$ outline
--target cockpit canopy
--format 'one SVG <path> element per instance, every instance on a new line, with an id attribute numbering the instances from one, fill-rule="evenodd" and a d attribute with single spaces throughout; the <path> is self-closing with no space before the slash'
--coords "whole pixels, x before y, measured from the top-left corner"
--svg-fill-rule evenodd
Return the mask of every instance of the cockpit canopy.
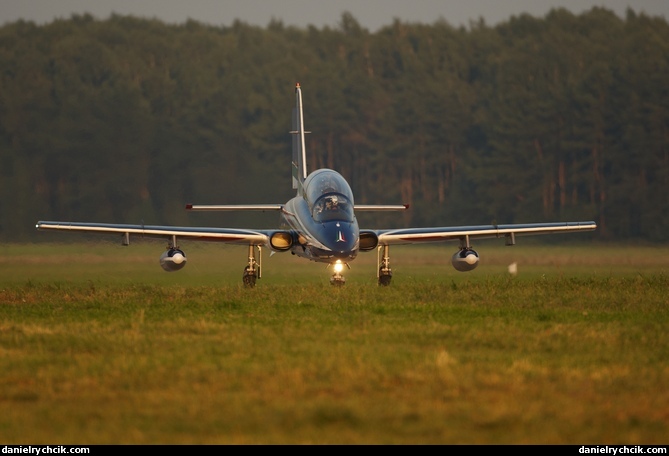
<path id="1" fill-rule="evenodd" d="M 353 206 L 346 197 L 337 193 L 328 193 L 317 200 L 312 209 L 312 217 L 319 222 L 332 221 L 336 220 L 350 222 L 354 219 Z"/>
<path id="2" fill-rule="evenodd" d="M 354 205 L 353 195 L 350 187 L 346 180 L 339 174 L 333 170 L 323 169 L 313 173 L 305 179 L 304 186 L 305 196 L 312 209 L 312 216 L 315 220 L 320 222 L 334 220 L 349 221 L 353 221 L 354 217 L 353 207 Z"/>

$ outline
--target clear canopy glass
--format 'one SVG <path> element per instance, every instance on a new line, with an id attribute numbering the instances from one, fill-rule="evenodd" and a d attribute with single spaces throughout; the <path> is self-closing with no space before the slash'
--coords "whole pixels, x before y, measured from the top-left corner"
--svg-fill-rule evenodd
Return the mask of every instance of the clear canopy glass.
<path id="1" fill-rule="evenodd" d="M 353 209 L 352 205 L 346 197 L 341 194 L 333 193 L 328 193 L 317 200 L 313 206 L 312 213 L 313 219 L 320 222 L 331 221 L 344 221 L 349 222 L 353 220 Z"/>
<path id="2" fill-rule="evenodd" d="M 315 220 L 321 222 L 335 220 L 345 221 L 349 222 L 354 220 L 353 203 L 353 196 L 349 185 L 341 175 L 331 170 L 324 170 L 321 172 L 315 173 L 305 182 L 306 186 L 306 195 L 309 202 L 312 206 L 312 215 Z"/>

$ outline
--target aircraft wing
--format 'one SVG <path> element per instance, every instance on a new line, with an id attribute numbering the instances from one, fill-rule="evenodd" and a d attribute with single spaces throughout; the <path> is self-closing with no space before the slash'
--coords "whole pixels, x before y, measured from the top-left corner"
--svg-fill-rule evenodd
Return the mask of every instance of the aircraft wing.
<path id="1" fill-rule="evenodd" d="M 591 221 L 583 222 L 567 222 L 520 224 L 492 225 L 447 227 L 372 230 L 378 237 L 379 245 L 407 244 L 456 240 L 494 238 L 509 238 L 512 244 L 517 236 L 521 236 L 581 231 L 590 231 L 596 229 L 596 223 Z"/>
<path id="2" fill-rule="evenodd" d="M 193 211 L 279 211 L 284 210 L 284 204 L 268 204 L 228 205 L 202 205 L 186 204 L 186 210 Z M 402 211 L 409 208 L 409 204 L 393 205 L 367 205 L 357 204 L 353 207 L 355 211 Z"/>
<path id="3" fill-rule="evenodd" d="M 395 205 L 369 205 L 355 204 L 354 209 L 356 212 L 361 211 L 401 211 L 405 210 L 409 208 L 409 204 Z"/>
<path id="4" fill-rule="evenodd" d="M 186 204 L 186 210 L 195 211 L 280 211 L 284 209 L 284 205 L 280 204 L 259 204 L 237 205 L 200 205 Z"/>
<path id="5" fill-rule="evenodd" d="M 127 243 L 131 234 L 143 237 L 161 238 L 176 237 L 205 241 L 211 241 L 234 244 L 255 245 L 267 245 L 271 232 L 267 230 L 257 230 L 226 228 L 196 227 L 163 226 L 149 225 L 115 224 L 47 221 L 40 221 L 35 225 L 38 230 L 74 231 L 96 233 L 116 233 L 125 237 Z"/>

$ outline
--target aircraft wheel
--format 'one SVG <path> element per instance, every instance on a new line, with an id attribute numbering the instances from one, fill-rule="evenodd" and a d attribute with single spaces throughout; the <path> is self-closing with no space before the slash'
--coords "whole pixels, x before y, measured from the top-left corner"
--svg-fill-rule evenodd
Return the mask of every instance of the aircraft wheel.
<path id="1" fill-rule="evenodd" d="M 255 286 L 257 277 L 256 276 L 255 271 L 250 271 L 248 265 L 244 270 L 243 278 L 243 282 L 245 287 L 252 288 Z"/>
<path id="2" fill-rule="evenodd" d="M 386 273 L 385 275 L 382 271 L 378 277 L 378 281 L 379 285 L 384 286 L 389 286 L 391 282 L 392 276 L 393 275 Z"/>
<path id="3" fill-rule="evenodd" d="M 335 277 L 333 276 L 330 280 L 331 285 L 338 287 L 340 287 L 344 285 L 345 284 L 345 280 L 344 277 Z"/>

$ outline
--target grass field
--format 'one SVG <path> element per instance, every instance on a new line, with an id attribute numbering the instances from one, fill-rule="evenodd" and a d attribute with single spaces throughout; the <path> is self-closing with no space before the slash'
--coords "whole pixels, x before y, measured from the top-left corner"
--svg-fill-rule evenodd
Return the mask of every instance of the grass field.
<path id="1" fill-rule="evenodd" d="M 460 274 L 449 265 L 454 245 L 425 248 L 399 247 L 392 250 L 393 285 L 377 287 L 375 253 L 363 254 L 351 265 L 344 288 L 330 287 L 326 267 L 282 254 L 263 257 L 263 277 L 253 290 L 240 285 L 247 250 L 210 244 L 185 246 L 189 264 L 181 272 L 165 273 L 158 264 L 161 243 L 141 243 L 127 247 L 104 243 L 88 244 L 3 245 L 0 269 L 0 441 L 5 444 L 648 444 L 669 444 L 669 247 L 584 245 L 571 247 L 477 245 L 482 261 L 475 271 Z M 509 276 L 506 267 L 516 261 L 519 275 Z"/>

